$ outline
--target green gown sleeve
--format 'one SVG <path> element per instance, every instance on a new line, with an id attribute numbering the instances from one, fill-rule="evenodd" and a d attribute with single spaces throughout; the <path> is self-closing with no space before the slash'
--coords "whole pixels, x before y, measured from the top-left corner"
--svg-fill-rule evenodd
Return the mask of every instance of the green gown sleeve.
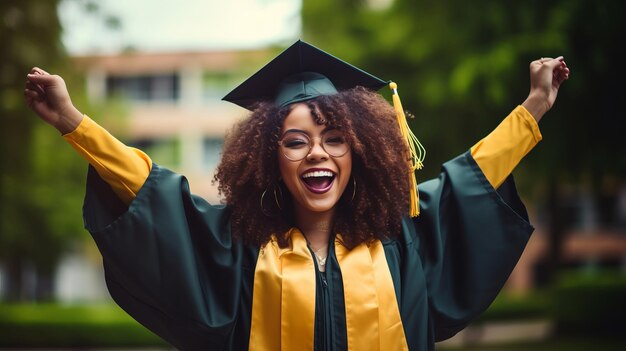
<path id="1" fill-rule="evenodd" d="M 469 152 L 444 164 L 440 177 L 419 185 L 421 213 L 414 221 L 414 231 L 408 239 L 420 258 L 427 294 L 428 318 L 433 340 L 440 341 L 453 336 L 487 308 L 501 289 L 517 262 L 534 228 L 529 224 L 526 210 L 518 196 L 511 176 L 496 190 L 489 183 Z"/>
<path id="2" fill-rule="evenodd" d="M 146 182 L 130 205 L 125 206 L 90 166 L 83 212 L 86 228 L 91 232 L 103 257 L 107 285 L 114 300 L 133 317 L 145 326 L 179 349 L 212 349 L 232 347 L 233 330 L 237 328 L 237 322 L 249 318 L 240 318 L 241 308 L 242 294 L 249 294 L 242 283 L 245 268 L 242 264 L 242 244 L 232 243 L 227 208 L 216 207 L 191 194 L 186 179 L 154 164 Z"/>

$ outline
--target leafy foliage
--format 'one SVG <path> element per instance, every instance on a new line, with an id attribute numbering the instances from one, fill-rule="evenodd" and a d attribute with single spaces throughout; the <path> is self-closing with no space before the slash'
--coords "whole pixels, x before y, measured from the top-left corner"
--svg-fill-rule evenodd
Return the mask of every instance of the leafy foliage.
<path id="1" fill-rule="evenodd" d="M 626 323 L 623 317 L 626 312 L 626 307 L 622 302 L 626 292 L 626 276 L 620 271 L 601 271 L 594 274 L 575 272 L 568 272 L 561 277 L 555 290 L 555 296 L 560 297 L 554 300 L 553 311 L 557 332 L 563 335 L 624 337 L 623 332 L 626 328 Z"/>
<path id="2" fill-rule="evenodd" d="M 5 287 L 8 299 L 49 298 L 52 289 L 51 276 L 61 255 L 77 241 L 87 237 L 83 229 L 80 212 L 86 166 L 54 129 L 41 122 L 26 106 L 22 94 L 27 74 L 35 65 L 64 77 L 74 99 L 86 106 L 82 80 L 72 72 L 69 60 L 60 40 L 62 30 L 57 15 L 58 1 L 22 0 L 16 1 L 4 1 L 0 3 L 0 69 L 0 114 L 2 121 L 0 132 L 0 262 L 6 273 Z M 36 275 L 36 288 L 26 291 L 22 280 L 24 270 L 29 267 Z"/>
<path id="3" fill-rule="evenodd" d="M 99 304 L 64 306 L 52 304 L 5 304 L 0 306 L 0 347 L 57 347 L 74 348 L 97 347 L 166 347 L 165 342 L 142 326 L 114 304 Z"/>
<path id="4" fill-rule="evenodd" d="M 626 5 L 619 1 L 565 0 L 555 1 L 463 1 L 457 0 L 435 1 L 406 0 L 386 1 L 346 1 L 318 0 L 303 2 L 303 29 L 305 38 L 339 56 L 384 78 L 394 79 L 399 85 L 404 106 L 418 117 L 412 121 L 412 128 L 425 145 L 428 152 L 424 177 L 435 176 L 440 163 L 465 150 L 489 132 L 514 107 L 525 99 L 528 92 L 528 63 L 540 57 L 564 55 L 572 71 L 572 77 L 564 86 L 554 108 L 541 124 L 545 140 L 540 153 L 533 154 L 525 163 L 528 173 L 537 173 L 576 180 L 585 175 L 600 177 L 610 174 L 623 177 L 626 170 L 626 145 L 620 134 L 624 129 L 624 117 L 619 105 L 624 74 L 619 61 L 620 41 L 626 25 L 621 18 Z"/>

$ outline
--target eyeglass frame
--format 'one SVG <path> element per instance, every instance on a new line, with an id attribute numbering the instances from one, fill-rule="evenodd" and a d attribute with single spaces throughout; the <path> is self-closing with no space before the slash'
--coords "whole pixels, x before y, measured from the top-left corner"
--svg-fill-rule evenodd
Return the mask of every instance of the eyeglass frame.
<path id="1" fill-rule="evenodd" d="M 310 155 L 313 148 L 315 139 L 320 139 L 320 145 L 326 154 L 327 154 L 331 157 L 336 158 L 342 157 L 350 151 L 350 145 L 343 134 L 341 136 L 343 141 L 347 146 L 346 151 L 339 155 L 333 155 L 326 150 L 322 141 L 325 136 L 327 132 L 337 131 L 337 129 L 329 129 L 322 132 L 322 136 L 310 137 L 306 132 L 297 130 L 298 131 L 287 130 L 281 137 L 278 141 L 278 144 L 281 149 L 282 154 L 290 161 L 296 162 L 304 159 Z M 304 136 L 308 141 L 308 149 L 302 158 L 296 159 L 291 158 L 285 154 L 285 151 L 281 148 L 286 147 L 283 143 L 284 139 L 288 134 L 298 134 Z"/>

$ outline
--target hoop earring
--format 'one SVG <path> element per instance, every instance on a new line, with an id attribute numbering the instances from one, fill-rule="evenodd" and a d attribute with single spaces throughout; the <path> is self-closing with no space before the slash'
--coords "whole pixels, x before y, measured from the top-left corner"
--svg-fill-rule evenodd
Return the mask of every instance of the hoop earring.
<path id="1" fill-rule="evenodd" d="M 351 202 L 353 202 L 355 197 L 356 191 L 357 186 L 356 179 L 353 175 L 352 177 L 353 181 L 353 192 L 351 200 Z"/>
<path id="2" fill-rule="evenodd" d="M 275 202 L 279 210 L 282 210 L 282 206 L 280 205 L 276 191 L 276 188 L 279 188 L 280 198 L 283 199 L 283 195 L 282 190 L 279 184 L 276 184 L 273 189 L 273 191 Z"/>
<path id="3" fill-rule="evenodd" d="M 261 196 L 260 201 L 261 212 L 268 217 L 272 217 L 270 213 L 264 208 L 263 203 L 264 198 L 267 191 L 267 187 L 263 192 Z"/>
<path id="4" fill-rule="evenodd" d="M 274 182 L 273 188 L 273 192 L 275 203 L 277 207 L 279 212 L 283 209 L 278 198 L 280 195 L 281 201 L 283 198 L 283 194 L 279 184 L 275 183 Z M 264 204 L 264 198 L 268 190 L 269 186 L 269 185 L 263 191 L 260 199 L 260 203 L 261 211 L 265 216 L 270 217 L 274 217 L 278 216 L 279 213 L 274 213 L 271 212 L 266 209 L 265 208 L 263 202 Z M 276 189 L 278 186 L 278 191 L 279 195 L 277 194 Z"/>

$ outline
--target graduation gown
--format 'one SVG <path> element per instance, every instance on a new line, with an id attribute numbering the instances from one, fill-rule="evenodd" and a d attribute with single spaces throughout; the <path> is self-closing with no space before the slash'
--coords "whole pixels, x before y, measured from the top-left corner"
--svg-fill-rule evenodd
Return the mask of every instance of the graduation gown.
<path id="1" fill-rule="evenodd" d="M 102 254 L 107 285 L 114 300 L 135 319 L 180 350 L 247 350 L 249 342 L 255 267 L 260 247 L 244 245 L 231 239 L 228 207 L 210 205 L 204 200 L 191 194 L 185 178 L 155 164 L 143 186 L 130 206 L 125 206 L 93 169 L 89 170 L 84 210 L 85 225 L 94 238 Z M 496 191 L 489 183 L 469 152 L 444 164 L 438 178 L 419 184 L 421 216 L 402 219 L 402 231 L 398 237 L 383 241 L 384 252 L 392 278 L 407 343 L 410 350 L 433 350 L 435 342 L 451 337 L 487 308 L 500 290 L 517 262 L 533 229 L 510 176 Z M 317 272 L 314 340 L 316 350 L 347 350 L 346 324 L 342 276 L 333 247 L 329 245 L 326 272 Z"/>

